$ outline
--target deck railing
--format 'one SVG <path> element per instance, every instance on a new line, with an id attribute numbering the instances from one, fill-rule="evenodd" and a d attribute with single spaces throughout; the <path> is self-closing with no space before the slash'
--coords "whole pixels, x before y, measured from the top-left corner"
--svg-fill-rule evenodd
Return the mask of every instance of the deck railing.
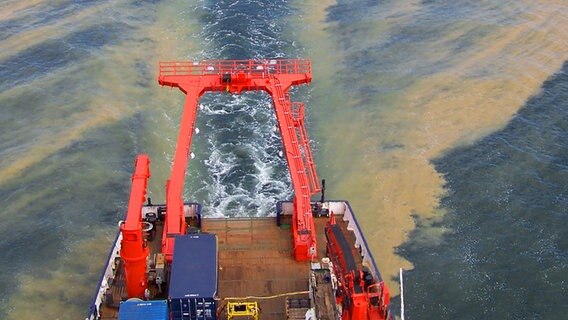
<path id="1" fill-rule="evenodd" d="M 238 73 L 257 74 L 302 74 L 311 73 L 311 61 L 306 59 L 265 59 L 261 60 L 205 60 L 197 62 L 185 61 L 159 62 L 159 77 L 170 76 L 199 75 L 217 75 Z"/>

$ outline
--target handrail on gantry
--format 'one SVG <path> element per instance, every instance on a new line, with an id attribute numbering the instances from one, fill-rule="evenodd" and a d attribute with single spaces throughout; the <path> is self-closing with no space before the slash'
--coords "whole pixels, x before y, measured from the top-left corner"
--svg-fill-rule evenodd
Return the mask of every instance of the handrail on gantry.
<path id="1" fill-rule="evenodd" d="M 300 59 L 265 59 L 263 60 L 208 60 L 197 62 L 185 61 L 159 62 L 159 77 L 197 75 L 210 75 L 215 74 L 220 75 L 228 73 L 230 74 L 241 72 L 267 76 L 271 74 L 311 74 L 311 64 L 310 60 Z"/>
<path id="2" fill-rule="evenodd" d="M 243 91 L 260 90 L 267 92 L 273 98 L 275 111 L 294 191 L 294 205 L 292 229 L 294 246 L 294 257 L 302 262 L 316 258 L 316 237 L 309 196 L 320 191 L 319 183 L 303 119 L 303 105 L 290 104 L 288 91 L 291 86 L 311 83 L 311 61 L 303 59 L 265 59 L 263 60 L 208 60 L 196 62 L 160 62 L 158 81 L 162 86 L 177 87 L 186 94 L 186 99 L 170 178 L 166 185 L 166 219 L 163 238 L 162 251 L 170 263 L 173 255 L 175 235 L 184 234 L 186 227 L 183 212 L 183 203 L 182 194 L 199 98 L 207 91 L 218 92 L 225 91 L 235 94 Z"/>

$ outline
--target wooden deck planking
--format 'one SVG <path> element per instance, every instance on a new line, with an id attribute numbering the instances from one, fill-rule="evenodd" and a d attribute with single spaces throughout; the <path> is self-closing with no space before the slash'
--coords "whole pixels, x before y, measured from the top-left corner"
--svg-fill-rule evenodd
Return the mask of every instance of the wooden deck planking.
<path id="1" fill-rule="evenodd" d="M 290 227 L 277 227 L 274 218 L 253 218 L 249 219 L 204 219 L 202 227 L 203 231 L 217 234 L 219 247 L 219 279 L 218 296 L 222 299 L 229 297 L 241 297 L 243 302 L 248 300 L 243 297 L 254 296 L 260 296 L 264 297 L 308 290 L 308 278 L 310 267 L 309 262 L 298 262 L 293 259 L 292 250 L 292 236 Z M 261 318 L 268 320 L 285 319 L 285 296 L 272 299 L 248 299 L 258 301 L 261 312 Z M 327 221 L 326 217 L 315 219 L 318 242 L 318 256 L 323 257 L 325 253 L 325 241 L 324 226 Z M 289 223 L 289 218 L 285 217 L 283 223 Z M 224 313 L 221 319 L 225 318 Z"/>

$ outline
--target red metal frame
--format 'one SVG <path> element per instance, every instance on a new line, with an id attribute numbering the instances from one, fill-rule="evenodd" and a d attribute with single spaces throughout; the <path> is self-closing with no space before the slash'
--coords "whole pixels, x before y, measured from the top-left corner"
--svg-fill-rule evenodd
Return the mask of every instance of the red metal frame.
<path id="1" fill-rule="evenodd" d="M 311 148 L 309 144 L 309 139 L 306 130 L 304 120 L 304 104 L 300 102 L 292 102 L 291 106 L 292 110 L 292 114 L 294 126 L 297 130 L 299 136 L 301 151 L 303 155 L 304 166 L 307 170 L 307 175 L 309 180 L 311 195 L 321 192 L 321 188 L 314 162 Z"/>
<path id="2" fill-rule="evenodd" d="M 186 98 L 171 175 L 166 185 L 166 220 L 163 237 L 162 250 L 168 261 L 172 261 L 175 235 L 184 234 L 186 227 L 183 212 L 183 202 L 182 195 L 186 170 L 196 118 L 198 100 L 206 92 L 228 92 L 239 95 L 242 91 L 263 90 L 272 97 L 294 191 L 294 206 L 292 227 L 295 259 L 299 261 L 306 261 L 316 257 L 316 238 L 310 203 L 310 196 L 320 191 L 319 183 L 303 120 L 303 106 L 291 105 L 288 90 L 293 85 L 307 84 L 311 82 L 311 64 L 310 60 L 294 59 L 272 59 L 270 60 L 210 60 L 198 62 L 163 62 L 159 64 L 159 73 L 158 82 L 163 86 L 177 87 L 186 94 Z"/>
<path id="3" fill-rule="evenodd" d="M 120 254 L 124 264 L 127 288 L 127 292 L 129 299 L 134 297 L 143 299 L 147 288 L 146 267 L 146 262 L 149 252 L 144 242 L 142 232 L 142 207 L 145 199 L 147 183 L 150 176 L 149 159 L 147 155 L 142 154 L 137 156 L 135 163 L 135 169 L 132 178 L 132 185 L 126 220 L 121 224 L 120 228 L 122 235 L 121 249 Z"/>

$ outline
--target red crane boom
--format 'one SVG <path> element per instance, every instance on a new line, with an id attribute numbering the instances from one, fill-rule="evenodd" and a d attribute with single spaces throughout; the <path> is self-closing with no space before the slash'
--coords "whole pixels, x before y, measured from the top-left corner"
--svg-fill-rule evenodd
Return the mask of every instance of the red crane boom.
<path id="1" fill-rule="evenodd" d="M 198 62 L 163 62 L 159 64 L 159 73 L 158 82 L 163 86 L 177 87 L 186 94 L 186 98 L 171 175 L 166 185 L 166 219 L 163 237 L 162 249 L 167 261 L 172 262 L 175 235 L 185 234 L 186 226 L 183 211 L 183 203 L 182 194 L 199 98 L 206 92 L 229 92 L 233 94 L 239 94 L 243 91 L 263 90 L 273 98 L 275 111 L 294 191 L 294 206 L 292 227 L 295 259 L 301 261 L 309 260 L 316 257 L 316 240 L 310 202 L 310 197 L 321 190 L 303 120 L 303 105 L 291 104 L 288 91 L 291 86 L 311 83 L 311 64 L 309 60 L 295 59 L 276 59 L 274 60 L 209 60 Z"/>
<path id="2" fill-rule="evenodd" d="M 147 184 L 150 175 L 149 160 L 148 156 L 144 154 L 139 154 L 135 161 L 135 170 L 132 179 L 132 185 L 129 203 L 125 221 L 120 226 L 122 238 L 120 255 L 124 262 L 128 297 L 144 298 L 145 290 L 147 289 L 146 266 L 146 260 L 150 251 L 145 245 L 142 233 L 142 207 L 145 199 Z"/>

